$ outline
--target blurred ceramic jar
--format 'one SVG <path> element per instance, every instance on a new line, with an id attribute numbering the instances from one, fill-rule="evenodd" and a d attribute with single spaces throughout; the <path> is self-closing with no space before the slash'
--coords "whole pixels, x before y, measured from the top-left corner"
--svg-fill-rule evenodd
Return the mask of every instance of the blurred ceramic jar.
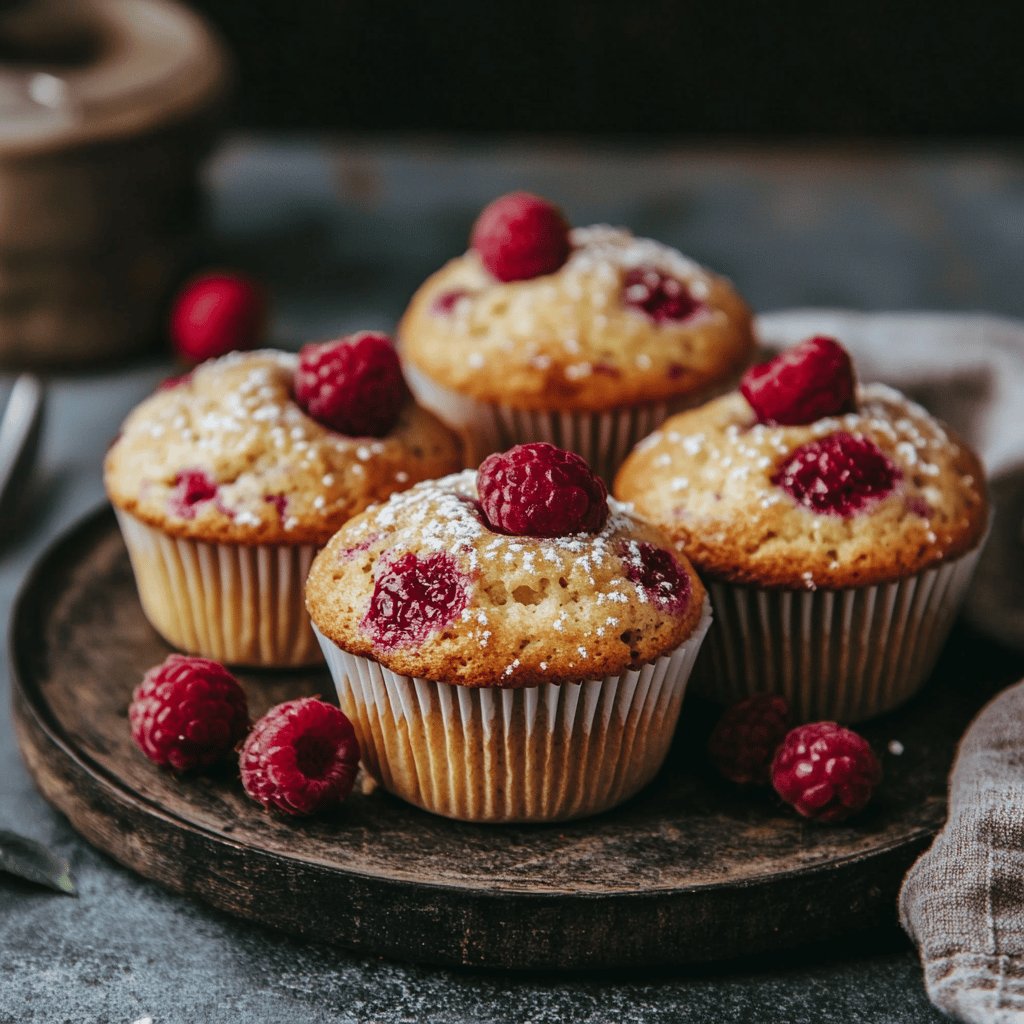
<path id="1" fill-rule="evenodd" d="M 125 355 L 153 340 L 165 300 L 185 267 L 196 239 L 201 208 L 197 176 L 199 165 L 214 137 L 231 79 L 230 63 L 224 48 L 197 16 L 170 0 L 8 0 L 0 5 L 0 365 L 81 365 Z"/>

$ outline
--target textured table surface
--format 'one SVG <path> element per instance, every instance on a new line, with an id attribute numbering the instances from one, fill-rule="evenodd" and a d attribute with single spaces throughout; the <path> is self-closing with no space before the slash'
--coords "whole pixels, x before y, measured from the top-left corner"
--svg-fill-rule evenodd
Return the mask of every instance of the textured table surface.
<path id="1" fill-rule="evenodd" d="M 236 139 L 211 165 L 213 258 L 249 269 L 266 277 L 275 294 L 275 341 L 287 345 L 356 328 L 390 328 L 416 284 L 444 259 L 462 250 L 473 215 L 491 196 L 521 186 L 562 201 L 575 222 L 612 221 L 661 238 L 731 276 L 759 311 L 811 305 L 865 309 L 977 310 L 1024 317 L 1018 262 L 1024 231 L 1024 157 L 1012 153 L 798 150 L 710 151 L 412 141 L 323 143 Z M 753 962 L 648 975 L 520 976 L 429 969 L 355 957 L 241 924 L 139 880 L 81 842 L 35 792 L 18 755 L 6 710 L 8 683 L 6 658 L 0 673 L 0 825 L 42 839 L 70 858 L 82 892 L 78 899 L 51 896 L 0 876 L 0 1022 L 212 1022 L 499 1022 L 541 1024 L 568 1022 L 921 1022 L 942 1020 L 925 1001 L 914 955 L 897 933 L 850 938 L 837 945 Z M 29 563 L 57 532 L 102 498 L 99 462 L 123 415 L 169 370 L 169 362 L 152 359 L 123 370 L 53 380 L 43 458 L 33 485 L 34 513 L 16 534 L 0 539 L 0 607 L 5 617 Z"/>

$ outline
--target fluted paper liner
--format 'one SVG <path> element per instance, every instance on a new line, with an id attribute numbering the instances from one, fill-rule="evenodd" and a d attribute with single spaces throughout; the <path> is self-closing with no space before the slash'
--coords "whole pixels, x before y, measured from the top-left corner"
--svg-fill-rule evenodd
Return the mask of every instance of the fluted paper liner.
<path id="1" fill-rule="evenodd" d="M 171 536 L 117 509 L 119 524 L 128 550 L 143 610 L 152 625 L 174 648 L 231 664 L 266 667 L 294 667 L 318 663 L 321 659 L 304 604 L 304 584 L 318 547 L 314 545 L 246 545 L 209 543 Z"/>
<path id="2" fill-rule="evenodd" d="M 668 402 L 657 402 L 601 412 L 540 410 L 523 410 L 500 404 L 480 401 L 442 387 L 407 362 L 404 366 L 405 376 L 418 401 L 436 414 L 462 437 L 469 461 L 475 465 L 489 454 L 521 443 L 544 441 L 581 455 L 602 478 L 610 482 L 634 446 L 660 426 L 669 416 L 702 403 L 722 391 L 721 386 Z"/>
<path id="3" fill-rule="evenodd" d="M 900 581 L 859 588 L 809 591 L 767 590 L 706 581 L 717 623 L 694 672 L 694 691 L 725 705 L 759 692 L 780 693 L 788 699 L 795 721 L 831 720 L 852 724 L 877 716 L 904 704 L 920 689 L 932 671 L 966 593 L 981 545 L 970 553 Z"/>
<path id="4" fill-rule="evenodd" d="M 614 676 L 579 683 L 547 684 L 519 689 L 475 688 L 398 675 L 373 660 L 349 654 L 316 631 L 338 692 L 340 707 L 351 718 L 360 744 L 364 767 L 389 791 L 415 805 L 447 817 L 480 822 L 532 822 L 566 820 L 594 814 L 620 804 L 647 784 L 660 769 L 669 748 L 697 652 L 712 619 L 707 601 L 698 627 L 682 645 L 648 665 Z"/>

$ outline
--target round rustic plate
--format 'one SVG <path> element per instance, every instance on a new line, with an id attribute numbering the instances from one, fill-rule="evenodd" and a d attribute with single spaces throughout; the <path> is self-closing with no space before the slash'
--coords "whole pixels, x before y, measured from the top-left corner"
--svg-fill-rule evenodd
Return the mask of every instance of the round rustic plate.
<path id="1" fill-rule="evenodd" d="M 32 573 L 16 605 L 12 626 L 15 719 L 22 752 L 41 791 L 86 839 L 141 875 L 240 916 L 363 951 L 422 961 L 516 968 L 570 968 L 670 964 L 727 957 L 817 939 L 894 919 L 894 898 L 901 875 L 944 818 L 945 779 L 956 741 L 973 711 L 1016 668 L 974 635 L 957 634 L 927 692 L 906 709 L 865 728 L 884 761 L 886 780 L 871 808 L 852 825 L 825 828 L 801 821 L 764 793 L 742 793 L 710 777 L 700 758 L 709 710 L 688 702 L 679 739 L 659 779 L 622 808 L 588 820 L 548 826 L 474 826 L 434 817 L 366 786 L 330 819 L 295 823 L 266 815 L 245 797 L 234 772 L 180 779 L 154 768 L 132 747 L 126 715 L 130 692 L 146 668 L 164 659 L 169 649 L 148 625 L 140 610 L 125 550 L 109 509 L 89 516 L 53 546 Z M 241 672 L 255 716 L 289 696 L 332 693 L 325 671 L 303 673 Z"/>

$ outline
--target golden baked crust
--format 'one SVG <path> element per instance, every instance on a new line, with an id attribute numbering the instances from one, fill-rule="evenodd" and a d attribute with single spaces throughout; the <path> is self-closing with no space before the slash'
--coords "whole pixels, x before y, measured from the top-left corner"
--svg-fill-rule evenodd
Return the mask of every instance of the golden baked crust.
<path id="1" fill-rule="evenodd" d="M 384 438 L 358 438 L 339 434 L 310 418 L 294 401 L 291 385 L 297 358 L 292 354 L 268 350 L 230 355 L 201 365 L 181 384 L 152 394 L 130 414 L 105 460 L 104 477 L 108 496 L 117 507 L 171 535 L 207 541 L 246 544 L 322 544 L 351 516 L 416 482 L 450 473 L 463 465 L 459 441 L 432 414 L 408 401 L 395 428 Z M 217 485 L 217 498 L 194 505 L 192 518 L 175 513 L 173 497 L 178 473 L 189 470 L 203 470 Z"/>
<path id="2" fill-rule="evenodd" d="M 840 589 L 900 579 L 964 553 L 979 544 L 987 525 L 988 507 L 983 469 L 976 455 L 958 438 L 920 407 L 889 387 L 877 383 L 858 389 L 858 412 L 799 426 L 757 425 L 753 410 L 737 392 L 671 418 L 635 449 L 618 473 L 613 492 L 642 515 L 666 530 L 703 574 L 734 583 L 789 589 Z M 870 439 L 901 470 L 902 478 L 892 493 L 848 518 L 812 512 L 770 481 L 775 469 L 797 446 L 840 430 Z"/>
<path id="3" fill-rule="evenodd" d="M 357 516 L 343 527 L 316 558 L 307 581 L 306 602 L 311 619 L 324 635 L 348 652 L 373 659 L 399 674 L 464 685 L 510 688 L 602 678 L 651 661 L 674 649 L 696 629 L 703 610 L 705 590 L 685 558 L 677 558 L 690 581 L 691 595 L 681 608 L 667 610 L 651 601 L 643 587 L 628 580 L 626 559 L 635 559 L 639 542 L 670 551 L 671 543 L 660 530 L 638 520 L 615 501 L 605 528 L 597 535 L 579 534 L 551 539 L 495 534 L 483 523 L 476 508 L 476 473 L 468 471 L 419 486 Z M 451 555 L 466 581 L 467 605 L 455 621 L 428 634 L 420 643 L 386 649 L 377 646 L 364 622 L 380 571 L 408 552 L 424 557 L 443 551 Z"/>
<path id="4" fill-rule="evenodd" d="M 398 328 L 398 341 L 404 358 L 442 387 L 479 400 L 497 402 L 516 408 L 597 411 L 680 398 L 726 383 L 746 365 L 754 348 L 751 313 L 729 282 L 657 242 L 635 238 L 625 230 L 599 226 L 572 230 L 573 253 L 557 273 L 504 284 L 490 276 L 473 250 L 453 260 L 427 280 L 416 293 Z M 654 323 L 642 312 L 624 305 L 621 300 L 623 277 L 630 268 L 650 264 L 683 280 L 708 309 L 681 323 Z M 440 295 L 465 290 L 448 315 L 439 316 L 432 308 Z"/>

